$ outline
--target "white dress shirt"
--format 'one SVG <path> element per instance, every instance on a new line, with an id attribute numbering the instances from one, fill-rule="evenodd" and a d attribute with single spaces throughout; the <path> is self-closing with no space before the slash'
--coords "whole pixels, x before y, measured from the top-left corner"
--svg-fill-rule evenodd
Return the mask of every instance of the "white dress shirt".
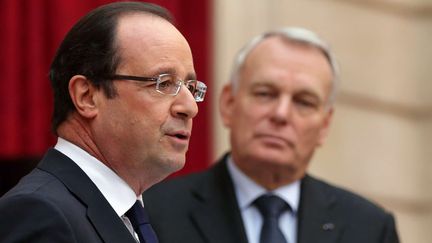
<path id="1" fill-rule="evenodd" d="M 124 215 L 134 204 L 138 200 L 143 203 L 141 194 L 138 198 L 132 188 L 121 178 L 117 174 L 104 164 L 81 148 L 66 140 L 59 137 L 57 143 L 54 148 L 68 157 L 78 165 L 96 186 L 117 214 L 123 221 L 128 229 L 137 240 L 136 234 L 134 232 L 130 222 Z"/>
<path id="2" fill-rule="evenodd" d="M 263 187 L 257 184 L 246 175 L 236 166 L 231 157 L 229 157 L 227 161 L 227 167 L 233 181 L 235 191 L 244 224 L 247 237 L 249 243 L 259 243 L 260 232 L 262 227 L 263 221 L 261 214 L 253 204 L 254 200 L 263 194 L 270 193 L 278 196 L 288 203 L 292 209 L 292 212 L 286 211 L 280 217 L 279 222 L 279 226 L 288 243 L 292 243 L 297 242 L 297 218 L 300 196 L 300 181 L 296 181 L 288 185 L 278 188 L 273 191 L 268 191 Z"/>

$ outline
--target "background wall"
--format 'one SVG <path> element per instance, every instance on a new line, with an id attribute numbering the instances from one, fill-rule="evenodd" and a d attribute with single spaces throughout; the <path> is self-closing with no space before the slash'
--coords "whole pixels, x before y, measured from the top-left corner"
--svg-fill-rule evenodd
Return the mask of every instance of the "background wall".
<path id="1" fill-rule="evenodd" d="M 213 97 L 215 142 L 214 147 L 214 160 L 228 149 L 227 131 L 223 128 L 217 113 L 217 99 L 223 83 L 228 79 L 234 54 L 247 40 L 263 31 L 283 26 L 302 26 L 313 30 L 330 42 L 341 66 L 342 84 L 336 104 L 336 111 L 328 141 L 316 154 L 310 168 L 310 172 L 331 182 L 355 191 L 380 204 L 395 214 L 402 242 L 428 243 L 432 238 L 432 194 L 430 186 L 432 182 L 432 150 L 428 142 L 432 136 L 432 47 L 432 0 L 316 0 L 312 1 L 300 0 L 216 0 L 214 4 L 214 53 L 215 59 Z"/>

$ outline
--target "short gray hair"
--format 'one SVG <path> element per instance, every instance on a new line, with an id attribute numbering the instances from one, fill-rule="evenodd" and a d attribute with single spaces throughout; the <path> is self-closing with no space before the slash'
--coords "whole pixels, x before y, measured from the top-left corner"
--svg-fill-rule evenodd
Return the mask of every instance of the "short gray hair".
<path id="1" fill-rule="evenodd" d="M 329 45 L 316 34 L 309 30 L 303 28 L 297 27 L 285 27 L 260 34 L 249 41 L 237 54 L 234 60 L 234 63 L 231 75 L 231 84 L 234 91 L 236 91 L 238 87 L 238 81 L 241 69 L 247 57 L 252 50 L 260 43 L 269 37 L 275 36 L 279 36 L 290 41 L 301 43 L 315 47 L 322 51 L 331 67 L 333 75 L 332 85 L 331 90 L 328 101 L 328 104 L 332 105 L 334 102 L 339 82 L 339 68 L 333 53 L 332 52 Z"/>

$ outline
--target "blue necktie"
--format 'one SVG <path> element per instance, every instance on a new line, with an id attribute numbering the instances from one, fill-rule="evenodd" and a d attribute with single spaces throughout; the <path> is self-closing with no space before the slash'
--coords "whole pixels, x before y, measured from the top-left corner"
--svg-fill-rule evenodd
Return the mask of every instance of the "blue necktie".
<path id="1" fill-rule="evenodd" d="M 135 231 L 138 235 L 140 242 L 141 243 L 158 243 L 158 240 L 156 235 L 154 231 L 149 222 L 149 219 L 147 213 L 141 204 L 141 202 L 137 200 L 131 209 L 129 209 L 126 213 L 126 215 L 131 223 Z"/>
<path id="2" fill-rule="evenodd" d="M 257 207 L 261 214 L 263 218 L 263 225 L 261 230 L 260 239 L 259 243 L 287 243 L 287 242 L 279 226 L 279 218 L 282 213 L 287 210 L 290 210 L 290 206 L 283 200 L 277 196 L 268 194 L 261 196 L 254 201 L 255 206 Z"/>

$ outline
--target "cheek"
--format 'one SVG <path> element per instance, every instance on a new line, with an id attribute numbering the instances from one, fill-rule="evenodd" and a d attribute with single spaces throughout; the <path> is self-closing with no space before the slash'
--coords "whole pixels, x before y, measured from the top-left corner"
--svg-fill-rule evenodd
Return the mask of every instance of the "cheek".
<path id="1" fill-rule="evenodd" d="M 103 108 L 99 110 L 97 122 L 101 123 L 95 128 L 100 127 L 102 130 L 100 134 L 108 134 L 113 133 L 122 129 L 127 126 L 125 123 L 128 114 L 125 111 L 121 102 L 117 98 L 109 100 Z"/>
<path id="2" fill-rule="evenodd" d="M 153 109 L 156 107 L 149 103 L 145 104 L 145 103 L 130 102 L 128 103 L 123 103 L 122 106 L 115 110 L 115 115 L 113 111 L 113 115 L 110 119 L 113 124 L 118 130 L 122 130 L 124 135 L 130 137 L 130 139 L 134 141 L 137 139 L 143 139 L 143 137 L 149 137 L 153 134 L 159 131 L 162 124 L 166 120 L 167 112 L 162 112 L 163 109 Z"/>
<path id="3" fill-rule="evenodd" d="M 232 133 L 235 134 L 237 140 L 241 140 L 240 143 L 247 144 L 253 141 L 253 137 L 256 132 L 263 129 L 265 130 L 267 126 L 266 123 L 266 116 L 264 111 L 258 107 L 252 109 L 250 108 L 244 108 L 234 111 L 233 119 L 232 119 L 230 128 Z"/>
<path id="4" fill-rule="evenodd" d="M 236 109 L 234 109 L 233 114 L 231 118 L 231 123 L 234 129 L 241 130 L 249 130 L 251 126 L 252 127 L 253 127 L 256 120 L 257 120 L 258 114 L 257 112 L 251 112 L 254 110 L 247 107 L 239 107 Z"/>
<path id="5" fill-rule="evenodd" d="M 166 111 L 161 113 L 161 110 L 156 110 L 142 109 L 139 111 L 131 112 L 128 116 L 129 121 L 127 121 L 131 127 L 134 127 L 135 132 L 142 133 L 150 133 L 148 134 L 154 133 L 160 131 L 161 127 L 163 127 L 167 120 L 168 115 Z"/>
<path id="6" fill-rule="evenodd" d="M 313 121 L 303 121 L 298 123 L 297 129 L 298 133 L 298 138 L 300 139 L 302 147 L 312 149 L 318 146 L 320 142 L 320 138 L 322 126 L 321 122 Z"/>

